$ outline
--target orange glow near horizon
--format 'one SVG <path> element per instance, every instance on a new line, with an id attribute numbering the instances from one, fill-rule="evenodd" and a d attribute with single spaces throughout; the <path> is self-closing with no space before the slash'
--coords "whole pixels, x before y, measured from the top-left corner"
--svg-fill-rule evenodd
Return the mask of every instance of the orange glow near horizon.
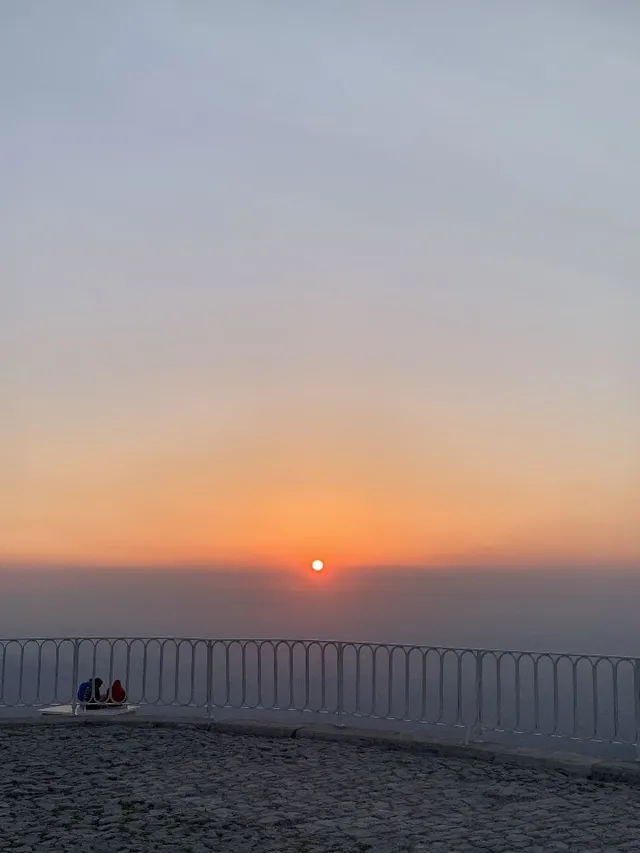
<path id="1" fill-rule="evenodd" d="M 114 441 L 108 424 L 78 430 L 78 435 L 31 441 L 24 466 L 0 482 L 0 560 L 121 565 L 207 564 L 261 567 L 277 566 L 299 570 L 318 554 L 331 568 L 368 565 L 517 565 L 640 561 L 634 481 L 625 470 L 584 469 L 581 456 L 572 457 L 566 451 L 554 461 L 526 435 L 503 451 L 496 440 L 476 434 L 476 447 L 469 446 L 467 431 L 451 429 L 425 439 L 418 426 L 396 425 L 393 431 L 380 427 L 381 418 L 348 419 L 270 419 L 265 414 L 255 428 L 227 429 L 216 441 L 195 435 L 162 442 L 151 430 L 135 442 L 136 430 L 122 431 L 129 441 Z"/>
<path id="2" fill-rule="evenodd" d="M 511 498 L 513 491 L 496 489 L 495 480 L 486 482 L 484 497 L 481 484 L 469 476 L 465 484 L 460 471 L 417 471 L 393 470 L 390 459 L 379 464 L 375 486 L 369 477 L 340 482 L 340 463 L 333 465 L 334 484 L 314 471 L 308 486 L 254 469 L 253 477 L 235 467 L 236 481 L 232 481 L 233 462 L 222 477 L 218 465 L 163 471 L 159 464 L 152 478 L 145 471 L 137 481 L 133 474 L 117 478 L 105 470 L 88 476 L 67 467 L 64 477 L 27 480 L 21 494 L 14 491 L 0 539 L 0 559 L 121 564 L 217 563 L 292 567 L 309 566 L 309 555 L 322 553 L 324 562 L 333 566 L 363 565 L 489 563 L 515 565 L 534 562 L 637 561 L 640 551 L 631 505 L 604 519 L 596 496 L 583 494 L 579 504 L 569 502 L 562 492 L 545 496 L 543 486 L 520 485 L 518 501 Z M 215 481 L 230 484 L 216 489 Z"/>

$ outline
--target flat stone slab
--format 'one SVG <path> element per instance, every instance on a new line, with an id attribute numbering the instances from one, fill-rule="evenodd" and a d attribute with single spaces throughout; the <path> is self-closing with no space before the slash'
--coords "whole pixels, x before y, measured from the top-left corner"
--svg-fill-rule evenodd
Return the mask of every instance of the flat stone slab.
<path id="1" fill-rule="evenodd" d="M 592 778 L 596 780 L 609 781 L 621 781 L 627 784 L 636 784 L 640 785 L 640 762 L 607 761 L 603 760 L 594 765 L 592 773 Z"/>
<path id="2" fill-rule="evenodd" d="M 288 738 L 293 738 L 300 727 L 296 725 L 265 721 L 224 720 L 212 724 L 216 732 L 222 733 L 237 734 L 248 736 Z"/>
<path id="3" fill-rule="evenodd" d="M 103 718 L 112 719 L 117 716 L 137 714 L 139 706 L 126 704 L 122 705 L 106 705 L 98 709 L 92 710 L 87 710 L 83 705 L 75 706 L 68 704 L 60 704 L 46 707 L 40 708 L 40 714 L 44 716 L 63 717 L 81 716 L 88 715 L 93 719 L 98 718 Z"/>
<path id="4" fill-rule="evenodd" d="M 295 738 L 354 743 L 362 746 L 369 745 L 412 752 L 433 754 L 443 758 L 453 758 L 543 768 L 586 778 L 602 779 L 640 785 L 640 762 L 609 761 L 601 758 L 571 753 L 507 746 L 495 743 L 464 743 L 412 734 L 371 730 L 325 725 L 311 725 L 302 727 L 295 732 Z"/>
<path id="5" fill-rule="evenodd" d="M 373 737 L 330 727 L 299 727 L 287 735 L 288 727 L 244 730 L 245 722 L 219 724 L 191 721 L 184 723 L 124 718 L 116 723 L 0 726 L 0 850 L 27 853 L 143 853 L 206 853 L 444 853 L 560 853 L 640 853 L 640 790 L 613 777 L 623 763 L 599 761 L 591 772 L 600 778 L 579 778 L 536 763 L 531 755 L 518 754 L 527 765 L 486 758 L 487 743 L 468 748 L 484 750 L 482 761 L 442 755 L 448 745 L 445 741 L 413 742 L 388 736 L 386 741 Z"/>

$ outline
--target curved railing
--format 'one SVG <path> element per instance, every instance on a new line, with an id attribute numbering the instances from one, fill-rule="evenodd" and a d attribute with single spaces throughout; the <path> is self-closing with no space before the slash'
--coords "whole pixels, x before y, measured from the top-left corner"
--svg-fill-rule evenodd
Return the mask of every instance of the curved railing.
<path id="1" fill-rule="evenodd" d="M 640 738 L 640 658 L 621 657 L 313 640 L 161 638 L 0 639 L 0 708 L 31 708 L 74 702 L 78 682 L 98 675 L 108 684 L 118 677 L 126 686 L 130 702 L 149 707 L 196 709 L 210 717 L 224 709 L 328 715 L 343 721 L 347 717 L 416 725 L 465 728 L 470 736 L 479 731 L 567 738 L 579 741 L 639 746 Z"/>

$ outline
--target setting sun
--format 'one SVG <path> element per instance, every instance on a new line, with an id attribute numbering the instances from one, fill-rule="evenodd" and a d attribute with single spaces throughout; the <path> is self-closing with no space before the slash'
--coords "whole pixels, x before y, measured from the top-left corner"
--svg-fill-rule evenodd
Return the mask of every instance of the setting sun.
<path id="1" fill-rule="evenodd" d="M 312 562 L 312 569 L 317 572 L 321 572 L 324 568 L 324 564 L 322 560 L 317 559 Z"/>

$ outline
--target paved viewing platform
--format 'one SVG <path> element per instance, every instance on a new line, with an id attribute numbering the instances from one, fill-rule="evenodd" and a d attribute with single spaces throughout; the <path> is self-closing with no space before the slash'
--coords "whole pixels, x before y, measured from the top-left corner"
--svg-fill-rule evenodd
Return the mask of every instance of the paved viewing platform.
<path id="1" fill-rule="evenodd" d="M 204 853 L 213 849 L 230 853 L 295 853 L 425 851 L 440 853 L 599 851 L 640 852 L 640 774 L 636 765 L 497 748 L 413 742 L 406 738 L 311 726 L 302 728 L 280 725 L 166 723 L 140 719 L 130 723 L 68 721 L 64 723 L 5 723 L 0 726 L 0 850 L 38 853 L 155 851 L 159 853 Z"/>

